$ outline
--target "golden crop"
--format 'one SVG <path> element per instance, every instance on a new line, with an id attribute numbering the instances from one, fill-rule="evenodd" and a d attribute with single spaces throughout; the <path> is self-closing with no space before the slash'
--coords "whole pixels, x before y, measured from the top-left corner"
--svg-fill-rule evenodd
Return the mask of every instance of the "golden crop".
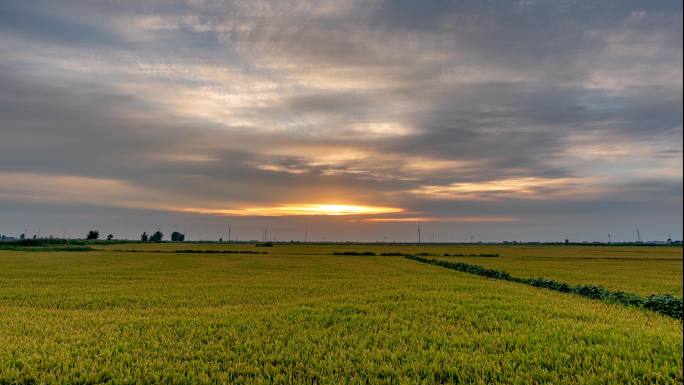
<path id="1" fill-rule="evenodd" d="M 111 251 L 120 247 L 113 245 L 98 251 L 77 253 L 0 251 L 0 384 L 22 383 L 119 384 L 161 383 L 176 384 L 439 384 L 443 383 L 578 384 L 632 383 L 676 384 L 682 382 L 682 324 L 676 320 L 649 312 L 503 281 L 492 280 L 392 256 L 332 256 L 333 251 L 358 250 L 416 252 L 413 246 L 276 245 L 265 254 L 135 253 Z M 630 283 L 638 272 L 606 276 L 588 264 L 583 277 L 597 284 L 614 282 L 637 292 L 640 283 Z M 257 250 L 253 246 L 144 244 L 124 248 Z M 502 248 L 492 250 L 481 247 L 472 250 L 502 254 L 486 263 L 503 263 L 533 252 Z M 556 261 L 546 269 L 551 279 L 556 274 L 582 274 L 578 266 L 558 272 Z M 465 248 L 443 247 L 420 247 L 425 252 L 460 252 Z M 622 259 L 614 260 L 617 272 L 627 269 Z M 557 249 L 545 254 L 562 259 Z M 659 258 L 649 266 L 659 270 Z M 671 281 L 661 288 L 670 291 Z"/>

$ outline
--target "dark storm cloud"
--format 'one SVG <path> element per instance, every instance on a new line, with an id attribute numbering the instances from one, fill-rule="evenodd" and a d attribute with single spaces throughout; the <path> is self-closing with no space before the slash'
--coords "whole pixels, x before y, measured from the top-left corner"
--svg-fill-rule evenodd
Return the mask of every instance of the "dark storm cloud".
<path id="1" fill-rule="evenodd" d="M 84 193 L 84 204 L 120 207 L 130 198 L 124 217 L 131 218 L 190 207 L 227 208 L 313 202 L 345 202 L 405 208 L 405 216 L 436 217 L 477 216 L 510 217 L 530 226 L 520 234 L 530 238 L 550 236 L 534 226 L 544 222 L 565 230 L 613 216 L 627 227 L 640 218 L 656 228 L 681 231 L 681 206 L 682 114 L 682 3 L 675 1 L 539 2 L 363 1 L 290 2 L 159 1 L 113 2 L 2 2 L 0 10 L 0 144 L 0 197 L 5 213 L 27 210 L 33 219 L 79 208 L 49 192 L 74 179 L 102 184 L 102 192 L 113 182 L 123 191 L 106 202 Z M 22 185 L 29 194 L 57 200 L 34 211 L 20 198 Z M 481 224 L 498 237 L 505 238 L 504 224 Z M 337 220 L 338 231 L 351 237 L 365 237 Z M 197 226 L 209 233 L 211 219 L 199 217 Z M 98 211 L 83 205 L 82 215 Z M 16 229 L 13 223 L 2 221 L 0 225 Z M 620 213 L 631 205 L 633 214 Z M 184 221 L 196 214 L 182 214 Z"/>

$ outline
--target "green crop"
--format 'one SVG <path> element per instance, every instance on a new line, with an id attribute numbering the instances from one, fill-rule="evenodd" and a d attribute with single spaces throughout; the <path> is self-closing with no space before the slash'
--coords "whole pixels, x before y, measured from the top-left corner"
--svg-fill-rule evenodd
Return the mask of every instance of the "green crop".
<path id="1" fill-rule="evenodd" d="M 102 250 L 81 253 L 0 251 L 0 384 L 137 384 L 152 383 L 175 384 L 490 384 L 607 384 L 677 384 L 682 382 L 682 323 L 671 318 L 636 308 L 620 306 L 512 282 L 484 278 L 380 253 L 426 253 L 501 254 L 487 260 L 507 260 L 506 250 L 388 246 L 288 245 L 275 244 L 266 254 L 142 252 L 133 253 L 108 251 L 121 246 L 95 246 Z M 188 245 L 159 244 L 129 244 L 126 249 L 188 250 Z M 254 250 L 254 245 L 192 245 L 193 250 Z M 334 251 L 375 252 L 377 256 L 331 255 Z"/>
<path id="2" fill-rule="evenodd" d="M 515 277 L 504 271 L 485 268 L 481 266 L 460 262 L 452 262 L 436 259 L 430 259 L 417 256 L 405 256 L 405 258 L 442 267 L 485 277 L 526 284 L 531 286 L 553 290 L 565 293 L 570 293 L 621 305 L 641 307 L 678 319 L 682 319 L 684 304 L 682 299 L 669 295 L 652 295 L 647 298 L 643 298 L 638 295 L 621 291 L 611 291 L 601 286 L 591 285 L 585 285 L 573 286 L 563 282 L 537 277 L 529 278 Z"/>

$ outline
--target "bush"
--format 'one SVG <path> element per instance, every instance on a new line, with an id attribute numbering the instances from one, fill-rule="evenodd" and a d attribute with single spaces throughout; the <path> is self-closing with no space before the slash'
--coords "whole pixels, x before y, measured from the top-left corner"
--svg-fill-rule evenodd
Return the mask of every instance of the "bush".
<path id="1" fill-rule="evenodd" d="M 336 255 L 355 256 L 374 256 L 377 255 L 373 252 L 368 251 L 362 252 L 350 251 L 346 251 L 344 252 L 333 252 L 332 255 Z"/>
<path id="2" fill-rule="evenodd" d="M 575 287 L 573 291 L 576 295 L 577 294 L 594 299 L 603 299 L 607 297 L 608 291 L 604 288 L 600 286 L 585 285 L 581 285 Z"/>
<path id="3" fill-rule="evenodd" d="M 565 283 L 543 278 L 535 277 L 536 278 L 531 278 L 517 279 L 516 282 L 524 283 L 536 287 L 545 288 L 562 292 L 568 293 L 572 292 L 572 287 Z"/>
<path id="4" fill-rule="evenodd" d="M 644 302 L 643 307 L 657 312 L 663 314 L 669 315 L 669 316 L 681 319 L 683 315 L 683 300 L 670 295 L 666 294 L 664 295 L 650 295 Z"/>

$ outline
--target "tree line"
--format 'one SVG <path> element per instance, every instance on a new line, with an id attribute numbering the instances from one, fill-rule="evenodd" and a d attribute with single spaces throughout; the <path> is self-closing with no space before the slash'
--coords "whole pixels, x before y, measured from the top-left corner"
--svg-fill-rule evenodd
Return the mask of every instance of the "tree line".
<path id="1" fill-rule="evenodd" d="M 158 230 L 149 236 L 147 232 L 143 232 L 140 237 L 141 242 L 161 242 L 164 238 L 164 234 Z M 184 242 L 185 238 L 185 234 L 181 233 L 175 230 L 171 235 L 171 241 L 176 242 Z M 91 230 L 87 233 L 86 238 L 88 240 L 98 240 L 100 236 L 99 230 Z M 108 234 L 106 238 L 108 241 L 113 240 L 114 236 L 112 234 Z"/>

